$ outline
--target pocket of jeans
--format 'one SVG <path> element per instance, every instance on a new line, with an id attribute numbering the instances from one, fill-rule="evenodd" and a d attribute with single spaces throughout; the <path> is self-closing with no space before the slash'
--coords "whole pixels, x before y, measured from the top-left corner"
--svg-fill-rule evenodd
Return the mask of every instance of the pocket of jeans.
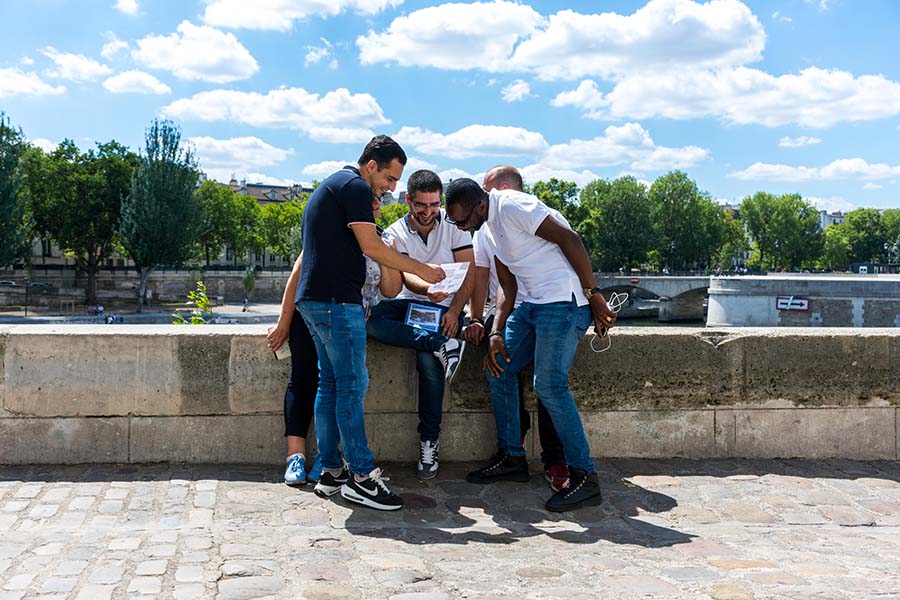
<path id="1" fill-rule="evenodd" d="M 304 310 L 308 325 L 311 325 L 310 331 L 314 338 L 323 344 L 327 344 L 332 339 L 332 311 L 329 309 L 320 310 Z"/>

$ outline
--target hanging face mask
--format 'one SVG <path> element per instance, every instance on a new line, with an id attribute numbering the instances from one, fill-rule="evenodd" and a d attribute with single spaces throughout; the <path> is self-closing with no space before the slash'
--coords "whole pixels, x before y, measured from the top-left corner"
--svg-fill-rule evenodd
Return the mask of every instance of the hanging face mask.
<path id="1" fill-rule="evenodd" d="M 601 336 L 595 332 L 590 342 L 591 349 L 596 353 L 604 352 L 610 349 L 611 343 L 607 328 L 604 325 L 601 329 Z M 621 293 L 613 292 L 607 303 L 612 312 L 618 313 L 620 309 L 627 301 L 629 297 L 629 293 Z M 594 344 L 599 340 L 601 345 L 598 347 Z"/>

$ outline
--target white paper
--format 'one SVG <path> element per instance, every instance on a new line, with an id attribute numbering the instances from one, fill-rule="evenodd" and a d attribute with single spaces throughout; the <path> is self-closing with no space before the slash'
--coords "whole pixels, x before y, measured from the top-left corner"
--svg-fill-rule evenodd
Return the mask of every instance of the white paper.
<path id="1" fill-rule="evenodd" d="M 446 292 L 452 294 L 458 290 L 464 281 L 470 262 L 460 262 L 458 263 L 448 263 L 440 265 L 447 277 L 442 281 L 433 285 L 429 288 L 429 292 Z"/>

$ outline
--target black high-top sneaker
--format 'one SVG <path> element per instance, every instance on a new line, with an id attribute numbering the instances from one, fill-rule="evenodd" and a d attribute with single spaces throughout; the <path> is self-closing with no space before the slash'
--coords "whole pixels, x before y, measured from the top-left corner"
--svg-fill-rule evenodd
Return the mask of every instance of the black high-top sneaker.
<path id="1" fill-rule="evenodd" d="M 527 460 L 525 456 L 509 456 L 504 450 L 499 450 L 485 466 L 467 474 L 466 479 L 469 483 L 485 484 L 502 481 L 528 482 L 529 478 Z"/>
<path id="2" fill-rule="evenodd" d="M 601 504 L 601 492 L 597 473 L 589 474 L 583 470 L 570 467 L 568 483 L 548 500 L 545 505 L 546 510 L 553 512 L 563 512 L 576 509 L 585 506 L 595 506 Z"/>

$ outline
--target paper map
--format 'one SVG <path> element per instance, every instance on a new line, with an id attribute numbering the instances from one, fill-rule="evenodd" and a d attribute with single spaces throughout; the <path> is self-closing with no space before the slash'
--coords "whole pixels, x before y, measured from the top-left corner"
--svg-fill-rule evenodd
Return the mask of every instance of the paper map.
<path id="1" fill-rule="evenodd" d="M 451 263 L 441 264 L 440 266 L 444 271 L 447 277 L 442 281 L 432 285 L 429 289 L 430 292 L 440 292 L 454 293 L 459 289 L 465 278 L 470 262 L 460 262 L 458 263 Z"/>

